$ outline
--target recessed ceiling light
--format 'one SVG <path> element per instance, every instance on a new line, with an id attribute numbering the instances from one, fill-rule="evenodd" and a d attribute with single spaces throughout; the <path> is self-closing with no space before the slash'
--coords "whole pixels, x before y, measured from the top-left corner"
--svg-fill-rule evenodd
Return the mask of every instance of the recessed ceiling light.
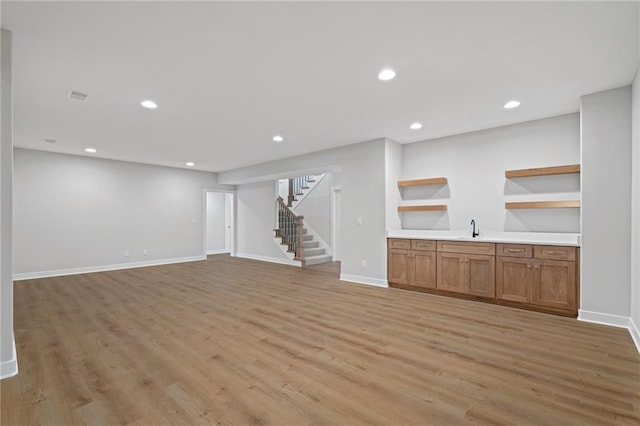
<path id="1" fill-rule="evenodd" d="M 274 142 L 278 142 L 278 143 L 283 141 L 284 139 L 283 137 L 279 135 L 276 135 L 272 138 Z"/>
<path id="2" fill-rule="evenodd" d="M 141 102 L 141 104 L 142 106 L 149 109 L 155 109 L 159 106 L 153 101 L 149 100 L 145 100 Z"/>
<path id="3" fill-rule="evenodd" d="M 415 122 L 411 124 L 410 127 L 411 130 L 418 130 L 422 128 L 423 126 L 422 124 L 418 122 Z"/>
<path id="4" fill-rule="evenodd" d="M 77 90 L 71 90 L 67 91 L 67 98 L 79 101 L 85 101 L 89 95 L 87 94 Z"/>
<path id="5" fill-rule="evenodd" d="M 85 148 L 85 151 L 89 153 L 95 153 L 98 151 L 94 148 Z"/>
<path id="6" fill-rule="evenodd" d="M 43 139 L 43 142 L 51 144 L 55 144 L 57 141 L 58 140 L 47 138 Z"/>
<path id="7" fill-rule="evenodd" d="M 518 107 L 520 104 L 520 102 L 516 100 L 512 100 L 508 102 L 504 105 L 505 110 L 506 109 L 512 109 Z"/>
<path id="8" fill-rule="evenodd" d="M 194 162 L 186 162 L 186 164 L 185 162 L 186 166 L 192 167 L 196 165 L 195 164 Z"/>
<path id="9" fill-rule="evenodd" d="M 380 80 L 385 81 L 392 80 L 396 75 L 395 71 L 391 69 L 384 69 L 379 73 L 378 77 Z"/>

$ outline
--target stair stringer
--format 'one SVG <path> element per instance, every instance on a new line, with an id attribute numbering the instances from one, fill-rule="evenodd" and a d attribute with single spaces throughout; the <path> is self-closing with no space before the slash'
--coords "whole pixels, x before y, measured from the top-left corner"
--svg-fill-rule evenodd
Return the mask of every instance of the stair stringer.
<path id="1" fill-rule="evenodd" d="M 295 254 L 293 253 L 288 252 L 288 245 L 286 244 L 282 244 L 282 240 L 281 237 L 275 236 L 275 231 L 274 234 L 274 242 L 276 246 L 278 246 L 287 258 L 292 266 L 296 266 L 301 267 L 303 266 L 303 262 L 295 259 Z"/>

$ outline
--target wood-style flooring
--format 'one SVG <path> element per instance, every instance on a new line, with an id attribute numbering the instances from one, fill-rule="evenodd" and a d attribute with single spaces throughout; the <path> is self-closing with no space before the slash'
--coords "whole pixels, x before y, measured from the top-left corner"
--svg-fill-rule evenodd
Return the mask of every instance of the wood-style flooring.
<path id="1" fill-rule="evenodd" d="M 206 261 L 15 282 L 15 323 L 20 375 L 1 382 L 1 425 L 243 425 L 247 424 L 296 425 L 313 424 L 384 425 L 529 424 L 533 425 L 640 424 L 640 359 L 627 330 L 578 322 L 573 319 L 397 289 L 387 289 L 340 282 L 335 264 L 304 269 L 216 255 Z"/>

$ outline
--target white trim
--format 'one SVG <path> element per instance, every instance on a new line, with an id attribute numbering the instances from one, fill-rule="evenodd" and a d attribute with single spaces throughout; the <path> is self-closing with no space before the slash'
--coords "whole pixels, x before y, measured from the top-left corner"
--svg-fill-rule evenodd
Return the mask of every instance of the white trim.
<path id="1" fill-rule="evenodd" d="M 330 190 L 331 218 L 331 239 L 332 257 L 332 261 L 338 261 L 342 259 L 336 258 L 336 246 L 337 236 L 336 221 L 337 221 L 335 208 L 336 202 L 337 193 L 339 190 L 341 195 L 341 188 L 341 185 L 331 186 Z M 340 257 L 342 254 L 340 252 Z"/>
<path id="2" fill-rule="evenodd" d="M 387 280 L 361 276 L 346 274 L 341 273 L 339 279 L 342 281 L 357 283 L 386 288 L 389 287 Z"/>
<path id="3" fill-rule="evenodd" d="M 164 265 L 171 264 L 198 261 L 206 260 L 206 255 L 192 256 L 179 258 L 161 259 L 157 260 L 116 264 L 65 269 L 48 271 L 22 273 L 14 274 L 13 277 L 14 281 L 17 281 L 29 279 L 51 277 L 109 271 L 143 267 Z"/>
<path id="4" fill-rule="evenodd" d="M 622 316 L 608 314 L 583 310 L 579 310 L 578 319 L 580 321 L 588 322 L 617 327 L 628 328 L 630 322 L 630 318 Z"/>
<path id="5" fill-rule="evenodd" d="M 292 266 L 301 267 L 302 266 L 300 261 L 289 259 L 276 258 L 267 256 L 263 256 L 245 253 L 236 252 L 235 257 L 243 258 L 267 262 L 280 264 Z"/>
<path id="6" fill-rule="evenodd" d="M 222 254 L 226 253 L 230 253 L 230 250 L 221 249 L 217 249 L 215 250 L 208 250 L 206 254 L 209 255 Z"/>
<path id="7" fill-rule="evenodd" d="M 640 354 L 640 333 L 637 327 L 637 326 L 633 320 L 633 318 L 630 318 L 629 323 L 629 331 L 637 349 Z"/>
<path id="8" fill-rule="evenodd" d="M 13 340 L 13 355 L 11 360 L 0 363 L 0 380 L 12 377 L 18 374 L 18 364 L 16 346 L 15 341 L 15 337 Z"/>
<path id="9" fill-rule="evenodd" d="M 217 192 L 231 195 L 230 204 L 230 219 L 231 233 L 230 250 L 224 251 L 233 255 L 235 252 L 235 239 L 236 241 L 235 216 L 236 190 L 234 190 L 205 187 L 203 188 L 202 211 L 203 236 L 202 245 L 202 252 L 205 258 L 208 253 L 207 246 L 207 225 L 208 221 L 207 212 L 207 192 Z M 225 205 L 226 207 L 227 199 L 225 195 Z"/>

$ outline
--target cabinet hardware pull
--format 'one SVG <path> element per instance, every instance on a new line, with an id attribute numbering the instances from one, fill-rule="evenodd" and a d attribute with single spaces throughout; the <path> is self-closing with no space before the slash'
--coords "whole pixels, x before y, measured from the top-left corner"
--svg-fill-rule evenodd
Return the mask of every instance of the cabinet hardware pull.
<path id="1" fill-rule="evenodd" d="M 513 253 L 518 253 L 522 251 L 521 249 L 508 249 L 508 252 Z"/>
<path id="2" fill-rule="evenodd" d="M 561 252 L 555 251 L 546 251 L 547 254 L 553 255 L 557 255 L 562 254 Z"/>

